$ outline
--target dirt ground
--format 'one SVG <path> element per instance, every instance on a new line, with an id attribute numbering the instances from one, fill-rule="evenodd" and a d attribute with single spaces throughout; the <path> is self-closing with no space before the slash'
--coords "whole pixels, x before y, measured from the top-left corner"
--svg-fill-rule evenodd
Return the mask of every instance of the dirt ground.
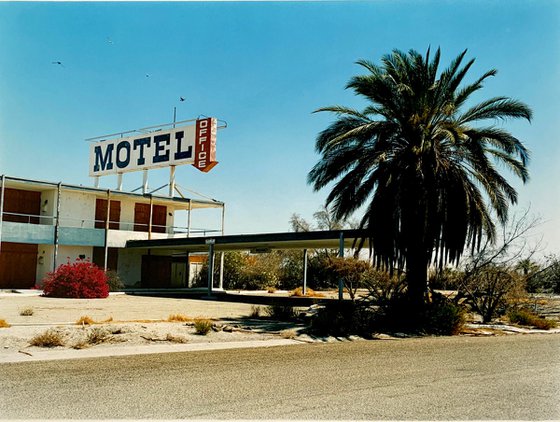
<path id="1" fill-rule="evenodd" d="M 249 304 L 190 299 L 180 299 L 113 294 L 105 299 L 68 299 L 46 298 L 36 294 L 0 293 L 0 320 L 4 320 L 11 326 L 0 329 L 0 362 L 16 354 L 34 356 L 46 350 L 81 350 L 92 349 L 108 351 L 124 347 L 139 348 L 167 345 L 217 344 L 235 342 L 249 342 L 293 338 L 302 325 L 249 318 L 256 306 Z M 45 348 L 31 345 L 32 340 L 48 333 L 52 337 L 60 339 L 63 345 Z M 207 335 L 196 334 L 195 319 L 208 319 L 212 321 L 212 328 Z M 93 323 L 77 323 L 88 317 Z"/>
<path id="2" fill-rule="evenodd" d="M 0 293 L 0 323 L 3 319 L 10 327 L 0 328 L 0 363 L 22 361 L 29 359 L 72 358 L 189 350 L 211 347 L 257 347 L 267 345 L 362 340 L 354 336 L 347 338 L 315 338 L 304 333 L 304 323 L 280 322 L 264 318 L 251 318 L 257 307 L 263 316 L 266 307 L 240 302 L 226 302 L 187 298 L 169 298 L 129 295 L 120 293 L 112 294 L 107 299 L 62 299 L 41 297 L 38 292 L 12 293 Z M 495 335 L 524 334 L 544 331 L 501 324 L 488 325 L 467 324 L 464 335 Z M 559 319 L 560 298 L 537 297 L 531 302 L 535 308 L 552 318 Z M 206 335 L 196 334 L 195 319 L 210 319 L 213 327 Z M 60 342 L 59 346 L 41 347 L 32 345 L 33 341 L 46 343 L 52 338 Z M 400 336 L 389 336 L 381 334 L 376 338 L 394 340 Z M 546 332 L 551 333 L 560 333 L 560 327 Z M 88 318 L 90 323 L 77 321 Z"/>

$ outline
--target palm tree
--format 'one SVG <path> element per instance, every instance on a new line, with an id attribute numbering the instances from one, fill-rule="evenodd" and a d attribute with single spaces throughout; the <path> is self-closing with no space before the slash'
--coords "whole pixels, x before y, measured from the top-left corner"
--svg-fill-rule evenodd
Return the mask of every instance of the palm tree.
<path id="1" fill-rule="evenodd" d="M 530 121 L 533 112 L 524 103 L 505 97 L 496 97 L 468 107 L 469 96 L 481 89 L 486 79 L 496 74 L 496 70 L 490 70 L 469 85 L 462 82 L 474 62 L 474 58 L 462 66 L 466 50 L 453 60 L 447 69 L 439 72 L 440 50 L 431 59 L 429 49 L 424 57 L 413 49 L 406 53 L 396 50 L 382 58 L 381 67 L 363 59 L 357 62 L 368 74 L 353 77 L 346 86 L 370 102 L 362 112 L 341 105 L 318 109 L 336 114 L 336 120 L 317 136 L 316 149 L 322 157 L 307 176 L 315 191 L 333 183 L 326 201 L 332 208 L 336 218 L 347 218 L 362 206 L 367 206 L 359 227 L 365 229 L 369 240 L 374 264 L 382 268 L 405 270 L 412 306 L 421 308 L 425 302 L 428 267 L 432 264 L 442 267 L 449 263 L 457 263 L 465 247 L 478 248 L 484 234 L 494 240 L 496 231 L 492 215 L 505 224 L 509 205 L 517 202 L 517 192 L 495 168 L 500 163 L 525 182 L 529 179 L 527 168 L 529 153 L 522 142 L 500 127 L 479 124 L 485 121 L 524 118 Z"/>

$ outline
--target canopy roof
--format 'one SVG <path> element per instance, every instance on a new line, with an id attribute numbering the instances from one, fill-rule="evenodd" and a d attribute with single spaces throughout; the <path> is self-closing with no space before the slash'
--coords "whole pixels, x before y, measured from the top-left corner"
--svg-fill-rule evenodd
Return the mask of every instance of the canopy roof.
<path id="1" fill-rule="evenodd" d="M 209 244 L 214 243 L 214 251 L 249 250 L 255 252 L 267 252 L 274 249 L 338 249 L 342 238 L 344 248 L 352 248 L 362 236 L 367 236 L 363 230 L 335 230 L 330 231 L 290 232 L 217 236 L 144 240 L 128 240 L 126 246 L 128 248 L 159 249 L 175 252 L 206 252 L 209 248 Z M 367 239 L 364 246 L 368 246 Z"/>

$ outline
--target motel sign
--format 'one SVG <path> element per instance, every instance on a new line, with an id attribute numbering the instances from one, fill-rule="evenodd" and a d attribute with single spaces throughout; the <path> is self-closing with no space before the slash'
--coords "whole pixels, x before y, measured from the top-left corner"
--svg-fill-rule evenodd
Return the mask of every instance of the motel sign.
<path id="1" fill-rule="evenodd" d="M 197 119 L 195 125 L 180 127 L 165 131 L 161 131 L 93 143 L 90 147 L 90 158 L 89 175 L 93 177 L 165 167 L 187 164 L 191 164 L 201 171 L 208 172 L 217 164 L 216 157 L 216 145 L 217 119 L 213 118 Z"/>

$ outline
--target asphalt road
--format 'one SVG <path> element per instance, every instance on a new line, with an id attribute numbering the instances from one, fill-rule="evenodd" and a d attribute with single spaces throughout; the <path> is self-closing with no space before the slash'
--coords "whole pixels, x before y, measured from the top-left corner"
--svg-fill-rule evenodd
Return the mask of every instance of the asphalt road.
<path id="1" fill-rule="evenodd" d="M 560 335 L 516 335 L 490 338 L 454 337 L 352 342 L 331 344 L 313 344 L 268 348 L 180 353 L 0 365 L 0 419 L 63 418 L 113 419 L 132 418 L 167 419 L 400 419 L 525 419 L 560 419 Z"/>

